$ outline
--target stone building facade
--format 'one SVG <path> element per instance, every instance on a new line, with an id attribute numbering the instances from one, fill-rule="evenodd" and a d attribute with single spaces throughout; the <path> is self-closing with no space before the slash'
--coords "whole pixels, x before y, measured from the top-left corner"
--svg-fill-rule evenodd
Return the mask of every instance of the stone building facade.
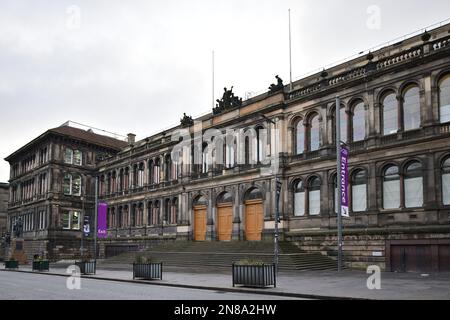
<path id="1" fill-rule="evenodd" d="M 35 254 L 41 254 L 53 259 L 57 258 L 72 257 L 79 253 L 81 232 L 84 216 L 93 216 L 94 208 L 95 172 L 97 163 L 103 158 L 119 151 L 127 142 L 121 141 L 69 126 L 63 126 L 49 130 L 5 159 L 11 164 L 8 215 L 8 228 L 11 234 L 14 225 L 20 218 L 23 227 L 24 250 L 30 260 Z"/>
<path id="2" fill-rule="evenodd" d="M 319 252 L 331 256 L 337 255 L 337 232 L 335 207 L 336 189 L 335 97 L 340 95 L 341 135 L 350 150 L 350 218 L 344 220 L 344 253 L 347 266 L 360 267 L 376 264 L 387 270 L 398 271 L 450 271 L 450 25 L 446 25 L 295 82 L 292 86 L 272 85 L 267 93 L 244 101 L 226 89 L 222 98 L 211 114 L 195 119 L 185 116 L 179 126 L 130 144 L 92 167 L 92 175 L 98 177 L 100 200 L 108 204 L 108 238 L 100 242 L 101 255 L 150 245 L 162 241 L 261 241 L 273 239 L 276 207 L 276 180 L 281 179 L 280 228 L 282 240 L 295 242 L 302 250 Z"/>
<path id="3" fill-rule="evenodd" d="M 3 237 L 6 232 L 7 220 L 7 214 L 9 195 L 9 184 L 5 183 L 0 183 L 0 237 Z"/>

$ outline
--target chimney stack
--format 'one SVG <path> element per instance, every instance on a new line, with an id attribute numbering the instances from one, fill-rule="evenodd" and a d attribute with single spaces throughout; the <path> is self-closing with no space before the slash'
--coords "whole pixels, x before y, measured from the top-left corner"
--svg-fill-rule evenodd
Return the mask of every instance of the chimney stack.
<path id="1" fill-rule="evenodd" d="M 135 143 L 135 141 L 136 135 L 132 133 L 130 133 L 126 136 L 128 137 L 127 140 L 129 145 L 134 145 Z"/>

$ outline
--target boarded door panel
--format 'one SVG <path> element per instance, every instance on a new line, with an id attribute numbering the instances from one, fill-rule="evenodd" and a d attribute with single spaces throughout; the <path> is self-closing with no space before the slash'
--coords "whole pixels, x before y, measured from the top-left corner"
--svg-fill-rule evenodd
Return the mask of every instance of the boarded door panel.
<path id="1" fill-rule="evenodd" d="M 262 239 L 263 221 L 264 223 L 263 212 L 263 207 L 262 202 L 247 202 L 246 205 L 246 222 L 245 220 L 246 240 L 249 241 L 261 241 Z"/>
<path id="2" fill-rule="evenodd" d="M 440 245 L 439 248 L 439 271 L 442 272 L 450 272 L 450 245 Z"/>
<path id="3" fill-rule="evenodd" d="M 231 241 L 232 235 L 232 227 L 233 219 L 232 221 L 233 211 L 233 207 L 231 206 L 221 206 L 223 207 L 218 207 L 218 218 L 217 229 L 219 241 Z"/>
<path id="4" fill-rule="evenodd" d="M 403 246 L 399 245 L 395 245 L 391 247 L 391 271 L 396 272 L 432 272 L 432 249 L 430 245 L 409 245 Z"/>
<path id="5" fill-rule="evenodd" d="M 206 239 L 206 208 L 195 208 L 194 211 L 194 240 L 197 241 L 205 241 Z"/>

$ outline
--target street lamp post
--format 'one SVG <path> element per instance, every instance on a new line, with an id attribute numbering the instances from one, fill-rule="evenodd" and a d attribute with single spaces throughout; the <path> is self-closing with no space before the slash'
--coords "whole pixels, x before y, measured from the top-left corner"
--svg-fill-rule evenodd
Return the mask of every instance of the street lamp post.
<path id="1" fill-rule="evenodd" d="M 278 170 L 275 175 L 275 179 L 276 195 L 275 199 L 276 203 L 275 208 L 275 216 L 274 239 L 274 258 L 275 272 L 278 273 L 279 253 L 279 228 L 280 218 L 279 205 L 281 194 L 282 187 L 282 183 L 279 176 L 278 177 Z M 266 121 L 272 123 L 275 127 L 276 122 L 270 119 L 264 115 L 261 115 Z M 275 154 L 278 150 L 276 144 L 277 140 L 275 137 Z M 277 153 L 276 156 L 280 156 Z"/>
<path id="2" fill-rule="evenodd" d="M 341 136 L 340 131 L 341 127 L 340 118 L 340 98 L 338 95 L 336 98 L 336 113 L 335 117 L 336 121 L 336 147 L 337 169 L 336 181 L 337 195 L 337 215 L 338 237 L 338 272 L 342 272 L 342 255 L 343 251 L 342 230 L 342 193 L 340 181 L 341 181 L 341 169 L 342 171 L 341 162 Z"/>

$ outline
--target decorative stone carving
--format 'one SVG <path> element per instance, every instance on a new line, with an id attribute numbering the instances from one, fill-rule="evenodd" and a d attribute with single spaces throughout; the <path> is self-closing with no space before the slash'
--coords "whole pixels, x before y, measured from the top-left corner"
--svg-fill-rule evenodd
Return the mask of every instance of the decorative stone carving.
<path id="1" fill-rule="evenodd" d="M 283 80 L 277 75 L 275 77 L 277 80 L 277 84 L 271 84 L 271 86 L 269 88 L 270 93 L 274 93 L 283 90 L 284 88 Z"/>
<path id="2" fill-rule="evenodd" d="M 216 106 L 213 110 L 213 115 L 217 115 L 224 112 L 228 110 L 234 109 L 242 107 L 242 98 L 235 96 L 233 92 L 232 93 L 233 88 L 232 86 L 230 91 L 225 86 L 223 96 L 221 100 L 216 100 L 217 102 Z"/>
<path id="3" fill-rule="evenodd" d="M 191 116 L 187 116 L 186 113 L 184 113 L 184 117 L 180 120 L 181 126 L 184 128 L 192 126 L 194 123 L 194 122 Z"/>

